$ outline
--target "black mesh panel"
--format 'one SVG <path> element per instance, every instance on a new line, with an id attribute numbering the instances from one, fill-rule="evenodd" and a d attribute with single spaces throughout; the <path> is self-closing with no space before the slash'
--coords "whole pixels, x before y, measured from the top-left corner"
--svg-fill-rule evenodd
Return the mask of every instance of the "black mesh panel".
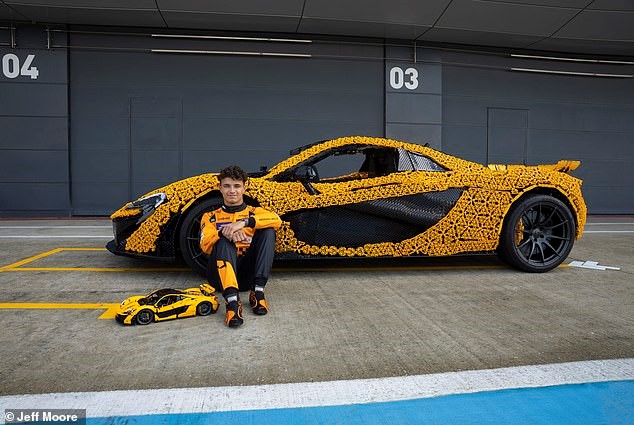
<path id="1" fill-rule="evenodd" d="M 462 193 L 462 189 L 451 189 L 441 192 L 434 192 L 370 201 L 354 204 L 293 212 L 282 216 L 283 220 L 288 221 L 298 239 L 309 244 L 318 246 L 357 247 L 368 243 L 391 242 L 400 242 L 423 232 L 441 220 L 452 208 Z"/>

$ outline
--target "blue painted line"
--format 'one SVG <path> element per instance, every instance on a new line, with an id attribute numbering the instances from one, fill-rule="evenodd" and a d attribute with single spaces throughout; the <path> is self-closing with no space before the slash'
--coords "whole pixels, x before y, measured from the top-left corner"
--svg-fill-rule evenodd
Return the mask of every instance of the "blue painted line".
<path id="1" fill-rule="evenodd" d="M 253 424 L 257 425 L 282 424 L 348 425 L 353 424 L 381 425 L 386 424 L 433 424 L 486 425 L 490 424 L 521 425 L 547 424 L 552 425 L 630 425 L 634 424 L 634 380 L 629 380 L 533 388 L 524 388 L 388 402 L 317 407 L 230 411 L 202 413 L 128 416 L 118 416 L 102 418 L 88 418 L 87 423 L 91 425 L 190 425 L 203 423 L 210 424 Z"/>

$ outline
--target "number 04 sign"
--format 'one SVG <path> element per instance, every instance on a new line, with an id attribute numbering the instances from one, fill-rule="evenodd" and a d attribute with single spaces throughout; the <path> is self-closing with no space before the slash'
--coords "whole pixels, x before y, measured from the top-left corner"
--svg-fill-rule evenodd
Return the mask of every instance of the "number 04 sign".
<path id="1" fill-rule="evenodd" d="M 390 86 L 394 89 L 400 89 L 404 87 L 410 90 L 414 90 L 419 86 L 418 78 L 419 74 L 417 69 L 411 67 L 404 70 L 399 67 L 392 67 L 389 72 Z"/>
<path id="2" fill-rule="evenodd" d="M 7 78 L 13 79 L 19 76 L 30 76 L 31 79 L 37 79 L 39 74 L 38 69 L 32 65 L 35 55 L 31 54 L 27 55 L 25 60 L 20 65 L 20 60 L 18 56 L 14 54 L 5 54 L 2 58 L 2 73 Z"/>

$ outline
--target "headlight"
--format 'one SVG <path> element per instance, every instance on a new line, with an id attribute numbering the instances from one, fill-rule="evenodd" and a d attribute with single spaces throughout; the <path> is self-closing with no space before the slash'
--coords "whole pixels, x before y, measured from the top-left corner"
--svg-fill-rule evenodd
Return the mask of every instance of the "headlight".
<path id="1" fill-rule="evenodd" d="M 128 209 L 141 209 L 143 213 L 141 217 L 138 219 L 136 224 L 139 224 L 149 217 L 156 209 L 159 206 L 167 200 L 167 197 L 165 193 L 160 192 L 155 194 L 144 197 L 132 202 Z"/>
<path id="2" fill-rule="evenodd" d="M 146 207 L 156 208 L 160 205 L 167 200 L 166 194 L 161 192 L 155 194 L 144 197 L 132 202 L 128 209 L 142 208 L 143 209 L 148 208 Z"/>

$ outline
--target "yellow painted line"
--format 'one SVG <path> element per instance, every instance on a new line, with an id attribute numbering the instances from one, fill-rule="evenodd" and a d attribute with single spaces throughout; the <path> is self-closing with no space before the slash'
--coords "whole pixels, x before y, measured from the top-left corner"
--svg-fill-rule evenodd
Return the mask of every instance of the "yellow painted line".
<path id="1" fill-rule="evenodd" d="M 55 272 L 76 271 L 89 272 L 179 272 L 192 271 L 192 268 L 168 268 L 164 267 L 152 268 L 127 268 L 105 267 L 101 268 L 95 267 L 20 267 L 18 268 L 14 268 L 3 270 L 7 272 L 36 272 L 40 271 Z"/>
<path id="2" fill-rule="evenodd" d="M 481 266 L 475 265 L 473 266 L 413 266 L 391 267 L 358 267 L 322 268 L 273 268 L 273 272 L 340 272 L 363 271 L 421 271 L 430 270 L 428 271 L 483 269 L 506 269 L 511 267 L 501 265 Z M 67 272 L 71 271 L 76 272 L 192 272 L 191 268 L 168 268 L 164 267 L 150 268 L 125 268 L 107 267 L 103 268 L 89 267 L 21 267 L 3 270 L 7 272 Z"/>
<path id="3" fill-rule="evenodd" d="M 100 319 L 114 319 L 116 314 L 117 309 L 119 305 L 120 304 L 113 304 L 113 306 L 109 308 L 97 318 Z"/>
<path id="4" fill-rule="evenodd" d="M 42 258 L 64 251 L 106 251 L 106 248 L 57 248 L 0 268 L 0 272 L 66 272 L 71 271 L 94 272 L 186 272 L 193 271 L 189 268 L 151 267 L 124 267 L 120 268 L 114 267 L 21 267 L 21 266 Z M 378 271 L 442 271 L 446 270 L 491 269 L 506 269 L 511 267 L 504 265 L 482 265 L 446 266 L 422 266 L 370 267 L 329 267 L 313 268 L 309 267 L 287 268 L 272 268 L 276 272 L 311 272 Z M 562 264 L 557 267 L 568 267 L 568 264 Z"/>
<path id="5" fill-rule="evenodd" d="M 110 319 L 114 318 L 116 309 L 120 304 L 106 303 L 57 303 L 35 302 L 18 302 L 14 303 L 0 303 L 0 309 L 107 309 L 104 313 L 99 316 L 99 319 Z"/>
<path id="6" fill-rule="evenodd" d="M 1 267 L 0 271 L 4 271 L 19 267 L 26 264 L 51 255 L 59 252 L 63 250 L 63 248 L 55 248 L 55 249 L 39 254 L 11 264 Z"/>
<path id="7" fill-rule="evenodd" d="M 37 302 L 5 302 L 0 304 L 0 309 L 98 309 L 115 307 L 119 304 L 107 303 L 59 303 Z"/>
<path id="8" fill-rule="evenodd" d="M 105 248 L 84 248 L 80 247 L 78 248 L 58 248 L 62 251 L 107 251 L 107 249 Z"/>
<path id="9" fill-rule="evenodd" d="M 47 251 L 11 264 L 1 267 L 0 268 L 0 272 L 5 271 L 19 267 L 32 262 L 49 256 L 63 251 L 102 251 L 107 250 L 104 248 L 57 248 Z"/>
<path id="10" fill-rule="evenodd" d="M 137 268 L 94 267 L 20 267 L 32 262 L 49 256 L 55 254 L 66 251 L 106 251 L 106 248 L 82 248 L 69 247 L 65 248 L 57 248 L 25 259 L 2 267 L 0 272 L 11 272 L 64 271 L 104 272 L 160 272 L 164 271 L 175 272 L 191 271 L 190 268 L 159 267 Z"/>
<path id="11" fill-rule="evenodd" d="M 472 266 L 413 266 L 391 267 L 374 267 L 370 266 L 366 267 L 312 268 L 273 268 L 273 272 L 279 273 L 288 272 L 356 272 L 360 271 L 364 272 L 379 271 L 444 271 L 448 270 L 507 269 L 511 266 L 497 265 L 484 266 L 474 265 Z M 86 267 L 21 267 L 2 270 L 6 272 L 192 272 L 192 268 L 168 268 L 164 267 L 150 268 L 122 268 L 110 267 L 106 268 Z M 558 267 L 569 267 L 563 264 Z"/>

